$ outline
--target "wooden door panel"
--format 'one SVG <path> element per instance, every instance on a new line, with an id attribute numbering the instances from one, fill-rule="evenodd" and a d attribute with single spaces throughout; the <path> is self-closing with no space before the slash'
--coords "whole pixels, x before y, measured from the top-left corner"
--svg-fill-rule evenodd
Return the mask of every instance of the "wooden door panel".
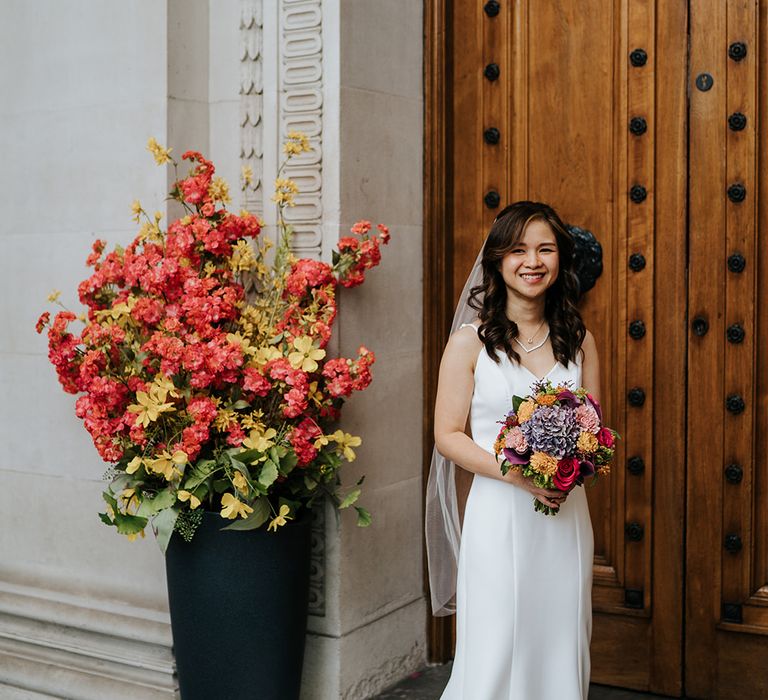
<path id="1" fill-rule="evenodd" d="M 592 657 L 593 681 L 676 696 L 704 697 L 768 697 L 768 531 L 768 293 L 759 291 L 768 283 L 768 177 L 768 149 L 756 137 L 768 131 L 768 61 L 761 51 L 768 43 L 768 0 L 563 0 L 557 3 L 501 0 L 495 17 L 484 12 L 485 0 L 426 0 L 427 43 L 426 292 L 425 412 L 431 413 L 437 366 L 456 297 L 495 214 L 510 201 L 532 199 L 550 202 L 568 223 L 591 230 L 603 246 L 604 273 L 581 305 L 585 320 L 599 342 L 603 396 L 609 420 L 623 435 L 612 478 L 588 493 L 595 536 Z M 432 622 L 433 659 L 450 657 L 450 621 Z M 737 253 L 747 261 L 742 272 L 731 272 L 727 259 Z M 729 58 L 729 48 L 739 41 L 747 46 L 746 55 Z M 745 114 L 746 126 L 740 130 L 729 125 L 730 115 Z M 488 143 L 483 132 L 492 127 L 499 131 L 498 143 Z M 701 73 L 710 74 L 712 86 L 695 87 Z M 700 315 L 707 331 L 696 335 L 693 322 Z"/>

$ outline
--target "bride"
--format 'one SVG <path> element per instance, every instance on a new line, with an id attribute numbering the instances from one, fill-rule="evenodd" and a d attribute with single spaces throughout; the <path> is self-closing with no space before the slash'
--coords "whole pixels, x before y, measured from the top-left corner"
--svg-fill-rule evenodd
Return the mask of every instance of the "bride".
<path id="1" fill-rule="evenodd" d="M 426 531 L 433 613 L 439 616 L 456 612 L 456 651 L 450 679 L 442 700 L 586 700 L 589 689 L 593 534 L 584 488 L 564 492 L 539 488 L 515 469 L 503 476 L 492 449 L 502 420 L 512 408 L 512 396 L 531 394 L 531 384 L 542 379 L 584 387 L 599 400 L 599 371 L 596 344 L 577 310 L 578 281 L 573 270 L 574 242 L 555 210 L 545 204 L 522 200 L 503 209 L 494 221 L 460 299 L 452 331 L 441 361 L 434 420 L 435 447 L 427 491 Z M 475 473 L 460 527 L 453 464 Z M 559 513 L 548 517 L 534 510 L 532 496 Z M 468 416 L 471 438 L 465 431 Z"/>

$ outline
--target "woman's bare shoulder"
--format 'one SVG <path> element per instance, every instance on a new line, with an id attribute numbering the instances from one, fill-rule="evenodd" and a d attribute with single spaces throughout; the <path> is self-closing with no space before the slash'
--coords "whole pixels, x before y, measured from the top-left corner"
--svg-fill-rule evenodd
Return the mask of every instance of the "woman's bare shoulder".
<path id="1" fill-rule="evenodd" d="M 477 325 L 465 325 L 453 333 L 449 339 L 445 349 L 444 357 L 463 363 L 468 363 L 473 367 L 477 355 L 482 345 L 477 333 Z"/>

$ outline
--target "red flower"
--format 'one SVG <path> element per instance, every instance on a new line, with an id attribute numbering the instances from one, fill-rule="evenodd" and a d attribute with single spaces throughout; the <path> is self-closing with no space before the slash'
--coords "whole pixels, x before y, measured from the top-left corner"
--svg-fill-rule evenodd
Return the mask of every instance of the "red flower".
<path id="1" fill-rule="evenodd" d="M 597 439 L 599 444 L 607 448 L 612 448 L 614 445 L 614 438 L 613 434 L 611 430 L 605 427 L 602 427 L 597 434 Z"/>
<path id="2" fill-rule="evenodd" d="M 579 460 L 573 457 L 570 457 L 559 460 L 557 470 L 553 477 L 553 483 L 556 488 L 567 493 L 573 488 L 579 475 Z"/>

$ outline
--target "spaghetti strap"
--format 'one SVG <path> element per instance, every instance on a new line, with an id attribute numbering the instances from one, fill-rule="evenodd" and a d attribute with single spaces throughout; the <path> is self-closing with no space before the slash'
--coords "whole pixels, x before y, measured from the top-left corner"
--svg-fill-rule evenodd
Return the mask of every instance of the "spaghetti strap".
<path id="1" fill-rule="evenodd" d="M 477 326 L 472 323 L 466 322 L 468 323 L 462 323 L 459 327 L 460 330 L 466 326 L 468 326 L 473 327 L 476 331 L 478 330 L 478 326 Z"/>

